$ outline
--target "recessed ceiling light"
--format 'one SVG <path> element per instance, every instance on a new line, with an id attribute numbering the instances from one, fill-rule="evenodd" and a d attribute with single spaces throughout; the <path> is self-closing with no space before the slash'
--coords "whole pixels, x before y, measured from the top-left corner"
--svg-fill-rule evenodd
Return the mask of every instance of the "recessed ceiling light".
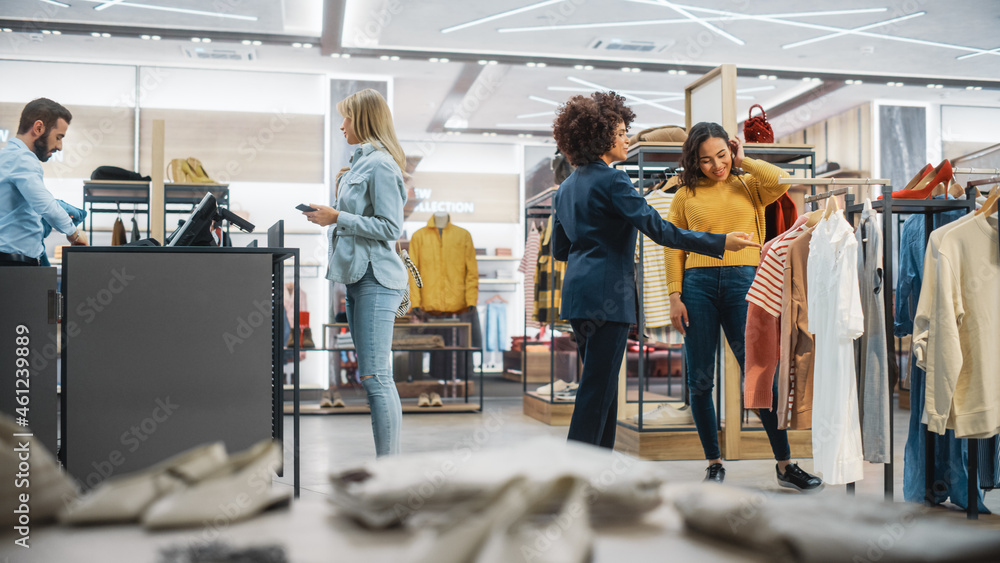
<path id="1" fill-rule="evenodd" d="M 8 33 L 12 32 L 12 29 L 10 28 L 2 28 L 2 31 L 6 33 Z"/>
<path id="2" fill-rule="evenodd" d="M 811 82 L 812 80 L 812 78 L 810 77 L 803 77 L 802 80 L 804 82 Z"/>
<path id="3" fill-rule="evenodd" d="M 151 40 L 151 36 L 145 34 L 140 36 L 142 40 Z M 244 44 L 249 44 L 246 42 L 244 42 Z"/>
<path id="4" fill-rule="evenodd" d="M 935 88 L 938 89 L 942 89 L 943 87 L 943 85 L 942 84 L 939 84 L 935 85 Z"/>
<path id="5" fill-rule="evenodd" d="M 393 61 L 399 61 L 401 57 L 393 55 L 395 56 L 390 56 L 390 60 Z"/>
<path id="6" fill-rule="evenodd" d="M 57 30 L 52 30 L 51 34 L 52 33 L 54 35 L 61 35 L 61 31 Z"/>
<path id="7" fill-rule="evenodd" d="M 926 87 L 930 89 L 936 88 L 935 87 L 935 85 L 933 84 L 927 84 Z"/>
<path id="8" fill-rule="evenodd" d="M 378 58 L 383 61 L 387 61 L 391 58 L 387 55 L 382 55 Z"/>
<path id="9" fill-rule="evenodd" d="M 50 35 L 51 33 L 51 31 L 49 30 L 41 30 L 41 33 L 44 35 Z"/>
<path id="10" fill-rule="evenodd" d="M 982 86 L 975 86 L 974 89 L 976 91 L 980 91 L 982 90 Z"/>
<path id="11" fill-rule="evenodd" d="M 451 60 L 447 58 L 441 58 L 440 57 L 439 62 L 443 63 L 447 63 Z"/>
<path id="12" fill-rule="evenodd" d="M 203 38 L 202 41 L 204 43 L 211 43 L 212 41 L 212 39 L 210 38 Z"/>
<path id="13" fill-rule="evenodd" d="M 157 41 L 161 40 L 161 36 L 157 35 L 150 36 L 152 40 Z"/>
<path id="14" fill-rule="evenodd" d="M 548 63 L 540 62 L 538 64 L 537 62 L 537 67 L 542 68 L 546 67 Z"/>
<path id="15" fill-rule="evenodd" d="M 429 58 L 429 62 L 434 63 L 440 62 L 439 61 L 439 59 L 435 57 L 431 57 L 433 58 Z"/>
<path id="16" fill-rule="evenodd" d="M 526 65 L 528 67 L 532 67 L 532 68 L 536 66 L 536 63 L 532 62 L 527 62 Z"/>
<path id="17" fill-rule="evenodd" d="M 310 43 L 303 43 L 302 46 L 304 48 L 312 48 L 314 44 Z"/>
<path id="18" fill-rule="evenodd" d="M 341 59 L 342 58 L 346 59 L 351 58 L 351 54 L 347 53 L 345 53 L 341 55 Z"/>
<path id="19" fill-rule="evenodd" d="M 340 58 L 342 54 L 338 53 L 331 53 L 329 56 L 332 58 Z"/>
<path id="20" fill-rule="evenodd" d="M 766 78 L 768 78 L 768 80 L 776 80 L 777 78 L 777 76 L 775 75 L 770 75 Z"/>
<path id="21" fill-rule="evenodd" d="M 255 46 L 259 46 L 262 45 L 262 41 L 258 40 L 255 40 L 251 43 Z"/>
<path id="22" fill-rule="evenodd" d="M 201 42 L 201 38 L 197 37 L 192 37 L 191 40 L 192 42 L 199 43 Z"/>
<path id="23" fill-rule="evenodd" d="M 111 34 L 106 32 L 101 33 L 101 35 L 102 38 L 110 38 L 111 36 Z"/>
<path id="24" fill-rule="evenodd" d="M 631 67 L 623 67 L 620 69 L 624 72 L 631 72 Z"/>
<path id="25" fill-rule="evenodd" d="M 478 63 L 480 65 L 486 65 L 490 62 L 486 60 L 479 60 Z"/>
<path id="26" fill-rule="evenodd" d="M 56 0 L 40 0 L 43 2 L 55 5 L 57 6 L 69 8 L 71 5 L 67 3 Z"/>
<path id="27" fill-rule="evenodd" d="M 585 65 L 584 68 L 584 70 L 593 70 L 594 68 L 594 66 L 590 65 Z"/>
<path id="28" fill-rule="evenodd" d="M 496 60 L 489 60 L 488 63 L 490 65 L 497 65 L 498 63 L 498 61 Z"/>
<path id="29" fill-rule="evenodd" d="M 675 69 L 671 69 L 667 71 L 669 75 L 677 75 L 678 73 L 679 72 Z"/>
<path id="30" fill-rule="evenodd" d="M 293 48 L 300 48 L 304 45 L 302 43 L 298 42 L 293 42 L 292 45 Z"/>
<path id="31" fill-rule="evenodd" d="M 768 75 L 764 74 L 760 75 L 757 77 L 762 80 L 766 80 L 768 79 Z"/>
<path id="32" fill-rule="evenodd" d="M 688 73 L 688 71 L 684 70 L 678 70 L 678 75 L 687 75 Z"/>

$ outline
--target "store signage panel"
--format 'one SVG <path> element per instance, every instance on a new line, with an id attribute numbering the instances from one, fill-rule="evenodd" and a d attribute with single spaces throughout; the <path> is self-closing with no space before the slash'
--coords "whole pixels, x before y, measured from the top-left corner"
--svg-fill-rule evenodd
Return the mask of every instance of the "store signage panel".
<path id="1" fill-rule="evenodd" d="M 411 214 L 407 219 L 411 221 L 426 221 L 436 212 L 449 212 L 455 223 L 472 222 L 517 223 L 519 210 L 518 199 L 520 181 L 518 174 L 497 174 L 416 172 L 412 176 L 411 184 L 419 201 Z"/>
<path id="2" fill-rule="evenodd" d="M 72 115 L 72 121 L 63 142 L 63 150 L 54 154 L 43 166 L 45 178 L 90 178 L 92 171 L 99 166 L 109 165 L 132 169 L 134 161 L 134 109 L 125 107 L 67 106 Z M 0 132 L 0 144 L 5 144 L 16 136 L 21 113 L 26 103 L 0 103 L 0 125 L 5 126 Z"/>

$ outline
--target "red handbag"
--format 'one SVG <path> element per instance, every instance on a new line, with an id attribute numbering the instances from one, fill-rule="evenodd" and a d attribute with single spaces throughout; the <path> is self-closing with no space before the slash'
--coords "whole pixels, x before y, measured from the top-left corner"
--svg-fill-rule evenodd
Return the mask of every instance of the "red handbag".
<path id="1" fill-rule="evenodd" d="M 747 143 L 774 143 L 774 134 L 772 129 L 766 118 L 763 108 L 759 104 L 755 104 L 749 109 L 748 118 L 744 123 L 744 138 Z M 754 108 L 758 108 L 762 111 L 760 116 L 752 116 L 752 112 Z"/>

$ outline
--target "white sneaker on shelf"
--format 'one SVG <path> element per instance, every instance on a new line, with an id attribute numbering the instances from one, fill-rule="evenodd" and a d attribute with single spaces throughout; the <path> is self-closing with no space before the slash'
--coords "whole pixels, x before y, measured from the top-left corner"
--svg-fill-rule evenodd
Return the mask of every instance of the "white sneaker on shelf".
<path id="1" fill-rule="evenodd" d="M 689 405 L 676 406 L 676 403 L 662 403 L 652 410 L 642 414 L 642 421 L 643 425 L 656 426 L 670 426 L 693 425 L 694 422 Z M 640 416 L 636 415 L 631 418 L 633 423 L 638 424 Z"/>
<path id="2" fill-rule="evenodd" d="M 561 393 L 567 390 L 570 385 L 577 385 L 575 384 L 570 384 L 565 381 L 557 378 L 554 383 L 555 384 L 545 385 L 535 390 L 535 393 L 542 397 L 550 396 L 554 388 L 554 393 L 557 394 Z"/>

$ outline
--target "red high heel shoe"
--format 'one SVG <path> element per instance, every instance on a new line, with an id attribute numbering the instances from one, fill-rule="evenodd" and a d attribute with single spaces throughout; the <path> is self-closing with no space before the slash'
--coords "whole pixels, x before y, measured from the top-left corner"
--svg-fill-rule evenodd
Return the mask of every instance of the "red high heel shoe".
<path id="1" fill-rule="evenodd" d="M 927 164 L 917 175 L 915 175 L 901 191 L 911 190 L 929 173 L 933 170 L 933 166 L 931 164 Z M 882 195 L 879 195 L 877 199 L 882 199 Z M 896 198 L 895 191 L 893 197 Z"/>
<path id="2" fill-rule="evenodd" d="M 953 177 L 952 167 L 950 161 L 946 159 L 935 168 L 924 176 L 912 189 L 905 189 L 892 192 L 893 199 L 926 199 L 938 184 Z"/>

